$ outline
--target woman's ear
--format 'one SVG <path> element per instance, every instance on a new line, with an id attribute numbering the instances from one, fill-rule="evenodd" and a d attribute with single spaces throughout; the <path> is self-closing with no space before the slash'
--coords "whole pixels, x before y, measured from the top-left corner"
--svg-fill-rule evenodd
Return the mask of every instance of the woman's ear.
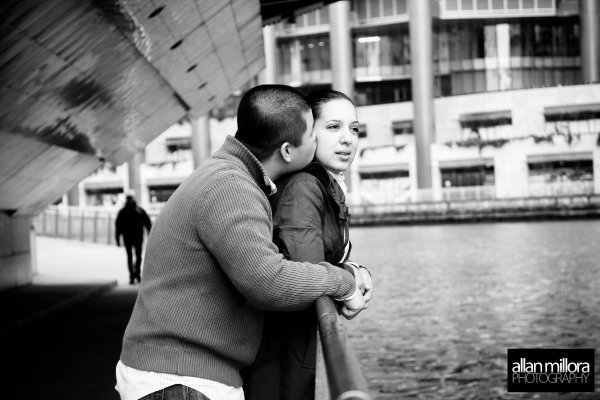
<path id="1" fill-rule="evenodd" d="M 281 145 L 280 149 L 280 153 L 282 157 L 282 158 L 286 163 L 290 163 L 292 161 L 292 157 L 291 152 L 292 152 L 291 148 L 291 144 L 288 142 L 286 142 Z"/>

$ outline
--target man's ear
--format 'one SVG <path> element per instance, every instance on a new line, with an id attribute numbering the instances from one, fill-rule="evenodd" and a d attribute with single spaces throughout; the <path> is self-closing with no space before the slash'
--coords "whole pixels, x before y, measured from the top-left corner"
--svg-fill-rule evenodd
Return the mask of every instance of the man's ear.
<path id="1" fill-rule="evenodd" d="M 290 163 L 292 160 L 292 154 L 291 144 L 288 142 L 284 142 L 280 147 L 280 153 L 282 158 L 285 162 Z"/>

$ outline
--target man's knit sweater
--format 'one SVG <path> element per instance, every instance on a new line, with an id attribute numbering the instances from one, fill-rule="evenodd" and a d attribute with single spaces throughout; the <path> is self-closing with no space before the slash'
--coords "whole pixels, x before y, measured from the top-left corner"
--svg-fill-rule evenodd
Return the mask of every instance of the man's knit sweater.
<path id="1" fill-rule="evenodd" d="M 148 239 L 142 281 L 135 306 L 124 336 L 121 361 L 136 369 L 205 378 L 236 387 L 242 386 L 239 369 L 253 362 L 261 340 L 264 310 L 299 310 L 308 307 L 321 295 L 346 297 L 355 291 L 354 277 L 348 272 L 335 266 L 286 261 L 272 242 L 272 215 L 266 193 L 270 192 L 262 166 L 241 142 L 229 136 L 223 146 L 204 164 L 182 183 L 165 205 L 155 223 Z"/>

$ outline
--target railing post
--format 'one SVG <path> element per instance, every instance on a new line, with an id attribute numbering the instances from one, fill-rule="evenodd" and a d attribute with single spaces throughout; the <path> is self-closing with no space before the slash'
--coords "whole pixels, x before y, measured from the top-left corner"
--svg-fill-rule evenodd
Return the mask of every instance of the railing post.
<path id="1" fill-rule="evenodd" d="M 54 209 L 55 213 L 55 237 L 59 237 L 59 217 L 58 208 L 56 208 Z"/>
<path id="2" fill-rule="evenodd" d="M 71 239 L 71 230 L 72 232 L 71 225 L 71 209 L 69 208 L 67 208 L 67 239 Z"/>
<path id="3" fill-rule="evenodd" d="M 98 211 L 96 210 L 94 211 L 93 230 L 93 243 L 97 243 L 97 227 Z"/>
<path id="4" fill-rule="evenodd" d="M 109 212 L 107 212 L 107 244 L 111 244 L 111 224 L 112 226 L 111 219 L 111 213 Z"/>
<path id="5" fill-rule="evenodd" d="M 42 213 L 42 234 L 45 235 L 46 235 L 46 225 L 47 209 L 45 209 Z"/>
<path id="6" fill-rule="evenodd" d="M 80 218 L 81 216 L 80 225 L 80 241 L 84 241 L 84 230 L 85 226 L 84 222 L 85 218 L 85 213 L 83 208 L 80 208 Z"/>

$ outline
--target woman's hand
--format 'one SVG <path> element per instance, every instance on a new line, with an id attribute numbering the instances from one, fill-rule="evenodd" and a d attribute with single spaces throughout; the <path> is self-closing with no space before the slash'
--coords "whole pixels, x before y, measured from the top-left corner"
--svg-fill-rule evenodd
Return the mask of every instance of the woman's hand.
<path id="1" fill-rule="evenodd" d="M 354 262 L 348 262 L 344 262 L 345 266 L 349 266 L 352 268 L 354 277 L 355 277 L 357 287 L 361 290 L 365 303 L 365 308 L 367 308 L 372 295 L 373 284 L 370 272 L 364 267 Z"/>
<path id="2" fill-rule="evenodd" d="M 347 319 L 352 319 L 358 315 L 362 310 L 366 308 L 366 304 L 362 292 L 357 283 L 356 289 L 353 295 L 348 299 L 343 301 L 342 306 L 340 311 L 343 316 Z"/>

